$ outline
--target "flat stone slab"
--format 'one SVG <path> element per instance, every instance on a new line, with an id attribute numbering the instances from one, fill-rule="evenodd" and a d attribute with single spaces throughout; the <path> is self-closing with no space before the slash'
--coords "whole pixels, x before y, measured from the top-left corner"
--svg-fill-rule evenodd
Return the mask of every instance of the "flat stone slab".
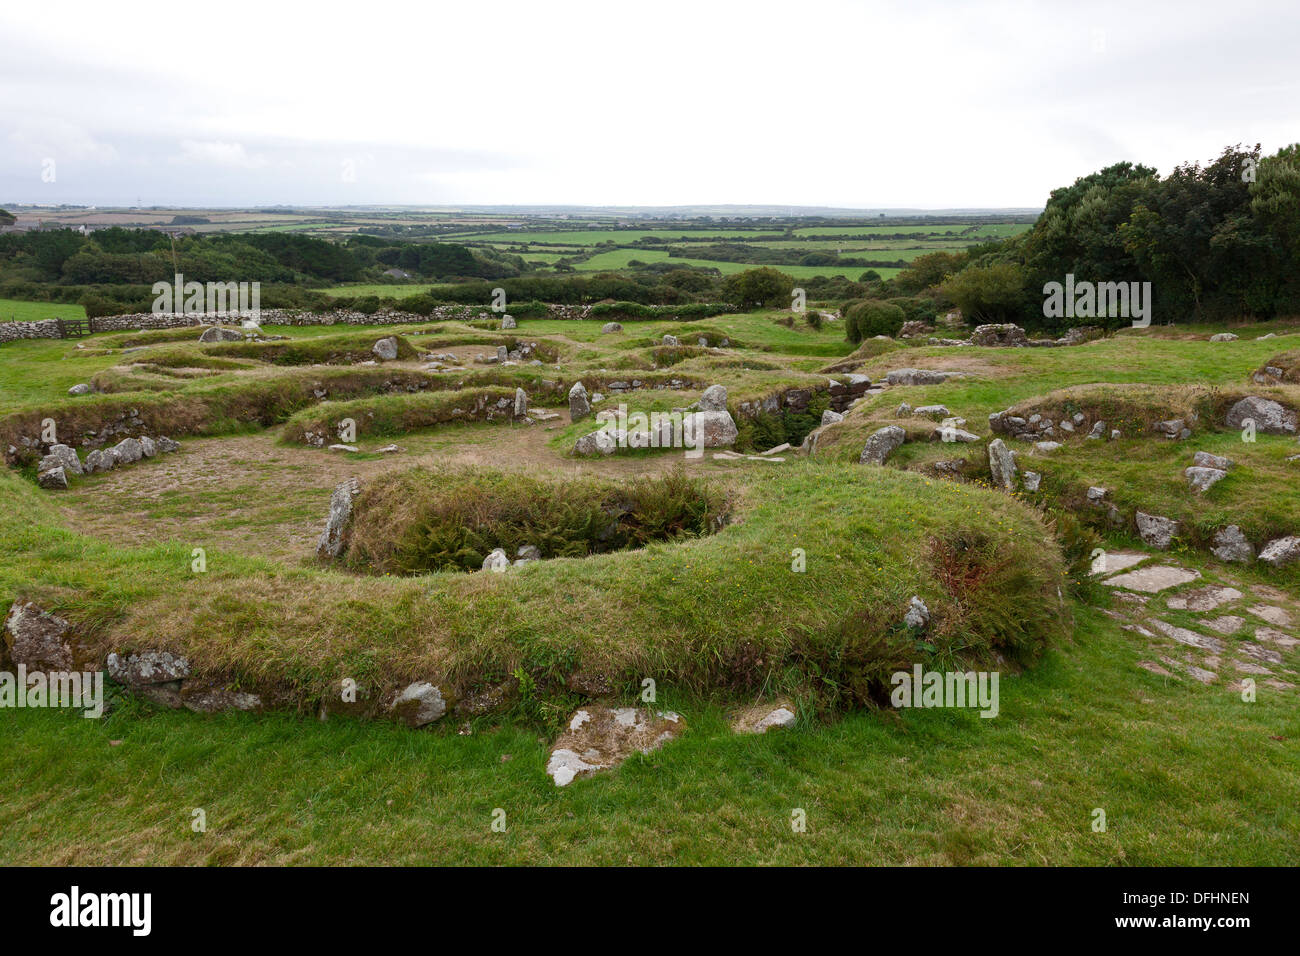
<path id="1" fill-rule="evenodd" d="M 1161 660 L 1172 667 L 1185 673 L 1204 684 L 1209 684 L 1217 680 L 1218 675 L 1214 672 L 1183 662 L 1167 657 L 1162 657 Z"/>
<path id="2" fill-rule="evenodd" d="M 1291 616 L 1285 609 L 1267 605 L 1250 605 L 1246 610 L 1253 615 L 1276 627 L 1283 628 L 1289 628 L 1293 625 Z"/>
<path id="3" fill-rule="evenodd" d="M 1204 622 L 1206 626 L 1221 634 L 1230 635 L 1240 630 L 1246 623 L 1246 619 L 1233 615 L 1224 615 L 1214 618 L 1208 619 Z"/>
<path id="4" fill-rule="evenodd" d="M 685 721 L 675 712 L 655 712 L 633 707 L 612 707 L 597 705 L 578 710 L 571 717 L 567 729 L 555 742 L 548 761 L 547 772 L 557 786 L 567 786 L 573 779 L 616 766 L 635 753 L 648 754 L 681 734 L 685 728 Z"/>
<path id="5" fill-rule="evenodd" d="M 1166 602 L 1169 608 L 1175 610 L 1188 610 L 1198 612 L 1212 611 L 1222 605 L 1241 599 L 1244 593 L 1234 588 L 1215 585 L 1209 586 L 1169 597 Z"/>
<path id="6" fill-rule="evenodd" d="M 757 704 L 738 714 L 732 722 L 732 731 L 739 733 L 762 734 L 773 728 L 790 727 L 796 723 L 797 717 L 792 704 L 786 700 L 776 703 Z"/>
<path id="7" fill-rule="evenodd" d="M 1230 663 L 1232 663 L 1235 669 L 1242 673 L 1257 675 L 1271 675 L 1273 672 L 1269 669 L 1259 664 L 1234 660 Z"/>
<path id="8" fill-rule="evenodd" d="M 1283 659 L 1279 652 L 1250 641 L 1240 643 L 1239 651 L 1255 659 L 1275 664 L 1283 664 Z"/>
<path id="9" fill-rule="evenodd" d="M 1144 552 L 1122 551 L 1105 551 L 1093 561 L 1092 570 L 1093 575 L 1110 574 L 1119 572 L 1135 566 L 1148 559 L 1152 556 Z"/>
<path id="10" fill-rule="evenodd" d="M 1155 593 L 1183 585 L 1200 578 L 1200 572 L 1175 566 L 1159 565 L 1137 569 L 1108 579 L 1103 582 L 1109 586 L 1146 593 Z"/>
<path id="11" fill-rule="evenodd" d="M 1169 677 L 1173 676 L 1171 672 L 1158 664 L 1148 661 L 1140 661 L 1136 663 L 1138 667 L 1160 676 Z"/>
<path id="12" fill-rule="evenodd" d="M 1217 639 L 1169 623 L 1159 619 L 1152 619 L 1150 622 L 1155 629 L 1172 639 L 1185 645 L 1217 653 L 1223 652 L 1224 647 L 1223 643 Z"/>
<path id="13" fill-rule="evenodd" d="M 1284 632 L 1272 628 L 1264 627 L 1255 629 L 1254 635 L 1257 641 L 1264 641 L 1288 650 L 1297 646 L 1300 642 Z"/>
<path id="14" fill-rule="evenodd" d="M 1142 597 L 1141 595 L 1121 590 L 1114 590 L 1110 592 L 1113 598 L 1129 604 L 1142 605 L 1146 603 L 1147 599 Z"/>

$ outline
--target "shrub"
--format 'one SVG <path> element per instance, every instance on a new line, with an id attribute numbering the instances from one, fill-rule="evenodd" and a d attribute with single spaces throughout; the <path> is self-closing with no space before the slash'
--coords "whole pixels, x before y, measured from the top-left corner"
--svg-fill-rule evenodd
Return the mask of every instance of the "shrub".
<path id="1" fill-rule="evenodd" d="M 122 305 L 99 294 L 88 292 L 80 297 L 79 304 L 84 307 L 87 317 L 91 318 L 121 314 L 125 311 Z"/>
<path id="2" fill-rule="evenodd" d="M 963 315 L 985 322 L 1023 321 L 1029 306 L 1026 274 L 1023 268 L 1013 263 L 1005 262 L 967 268 L 944 282 L 943 291 L 961 310 Z"/>
<path id="3" fill-rule="evenodd" d="M 896 297 L 885 300 L 889 303 L 897 306 L 902 309 L 905 315 L 906 321 L 916 321 L 933 322 L 937 318 L 938 309 L 934 300 L 928 297 Z"/>
<path id="4" fill-rule="evenodd" d="M 905 312 L 896 305 L 885 302 L 867 300 L 856 303 L 850 307 L 845 316 L 846 334 L 848 341 L 855 344 L 877 335 L 897 336 L 906 320 Z"/>

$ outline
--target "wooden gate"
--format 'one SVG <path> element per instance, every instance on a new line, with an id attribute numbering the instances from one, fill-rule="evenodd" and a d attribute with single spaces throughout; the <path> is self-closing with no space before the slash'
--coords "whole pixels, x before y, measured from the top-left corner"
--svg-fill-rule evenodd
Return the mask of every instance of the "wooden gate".
<path id="1" fill-rule="evenodd" d="M 87 335 L 93 332 L 93 319 L 87 318 L 83 319 L 58 319 L 61 338 L 78 337 Z"/>

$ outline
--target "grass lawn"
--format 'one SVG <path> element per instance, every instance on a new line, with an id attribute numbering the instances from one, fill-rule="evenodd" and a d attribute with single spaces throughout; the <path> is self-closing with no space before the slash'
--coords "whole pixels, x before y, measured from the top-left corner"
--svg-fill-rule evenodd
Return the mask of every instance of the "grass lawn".
<path id="1" fill-rule="evenodd" d="M 1228 692 L 1136 671 L 1132 640 L 1098 611 L 1081 611 L 1072 641 L 1029 672 L 1004 682 L 996 720 L 953 711 L 862 712 L 757 738 L 732 735 L 719 706 L 690 698 L 660 701 L 682 712 L 691 728 L 680 741 L 601 775 L 558 790 L 543 773 L 548 739 L 525 726 L 480 724 L 464 737 L 453 726 L 425 733 L 337 718 L 323 724 L 308 717 L 176 714 L 130 704 L 100 723 L 65 712 L 19 711 L 5 715 L 7 747 L 0 748 L 0 772 L 10 783 L 0 807 L 0 864 L 481 864 L 1254 865 L 1300 865 L 1300 719 L 1291 696 L 1245 704 Z M 806 811 L 808 832 L 794 833 L 789 822 L 795 809 Z M 1094 807 L 1107 811 L 1107 832 L 1090 829 Z M 191 831 L 192 812 L 205 810 L 208 832 Z M 506 811 L 506 833 L 490 830 L 496 808 Z"/>
<path id="2" fill-rule="evenodd" d="M 21 408 L 39 407 L 43 403 L 63 402 L 68 399 L 67 388 L 88 381 L 96 373 L 111 366 L 121 359 L 115 355 L 107 355 L 91 347 L 101 336 L 90 336 L 78 339 L 40 339 L 20 340 L 0 345 L 0 415 Z M 76 347 L 78 343 L 85 345 L 81 350 Z"/>
<path id="3" fill-rule="evenodd" d="M 355 297 L 370 296 L 400 298 L 428 292 L 439 287 L 438 285 L 425 283 L 420 284 L 358 284 L 338 286 L 319 290 L 325 294 L 333 296 Z"/>
<path id="4" fill-rule="evenodd" d="M 293 342 L 200 346 L 188 329 L 0 345 L 0 426 L 50 413 L 72 434 L 123 408 L 182 427 L 180 453 L 76 480 L 65 493 L 36 489 L 30 467 L 0 474 L 0 604 L 27 597 L 71 619 L 100 650 L 154 647 L 182 650 L 205 679 L 286 690 L 287 709 L 261 715 L 173 713 L 127 698 L 103 721 L 32 709 L 2 712 L 0 863 L 1028 864 L 1131 865 L 1300 864 L 1300 719 L 1295 692 L 1261 685 L 1257 702 L 1242 702 L 1227 656 L 1213 685 L 1139 669 L 1159 651 L 1113 616 L 1129 610 L 1104 587 L 1067 587 L 1061 552 L 1036 504 L 1060 505 L 1089 483 L 1105 484 L 1125 507 L 1145 505 L 1207 530 L 1236 518 L 1248 529 L 1300 527 L 1294 439 L 1262 436 L 1252 445 L 1206 421 L 1189 440 L 1070 441 L 1041 463 L 1042 496 L 1010 496 L 923 473 L 929 460 L 985 450 L 928 441 L 928 423 L 907 420 L 912 437 L 882 469 L 856 465 L 865 437 L 892 419 L 898 403 L 942 403 L 986 438 L 988 414 L 1074 386 L 1126 383 L 1158 397 L 1168 388 L 1242 389 L 1266 360 L 1294 349 L 1293 322 L 1238 329 L 1238 342 L 1208 343 L 1213 327 L 1158 327 L 1064 349 L 990 349 L 871 343 L 860 368 L 877 381 L 895 367 L 951 369 L 968 377 L 866 396 L 820 438 L 816 456 L 776 462 L 700 460 L 689 471 L 733 495 L 735 519 L 715 534 L 582 558 L 551 558 L 499 575 L 453 572 L 387 577 L 316 564 L 312 555 L 333 486 L 355 474 L 366 488 L 394 469 L 492 469 L 556 482 L 555 501 L 575 475 L 617 482 L 666 472 L 681 456 L 650 451 L 582 461 L 568 451 L 593 422 L 568 422 L 563 396 L 578 377 L 594 388 L 637 376 L 648 388 L 605 399 L 642 410 L 686 406 L 707 382 L 727 384 L 731 405 L 841 377 L 817 371 L 852 351 L 841 322 L 781 324 L 788 311 L 623 323 L 622 333 L 601 334 L 602 321 L 523 320 L 514 334 L 431 320 L 424 326 L 267 328 Z M 913 593 L 925 595 L 936 622 L 916 651 L 946 665 L 1008 646 L 997 719 L 954 710 L 883 710 L 864 704 L 862 633 L 882 635 Z M 615 701 L 632 702 L 642 674 L 657 675 L 660 706 L 685 715 L 688 733 L 660 750 L 559 790 L 543 772 L 556 729 L 584 699 L 563 682 L 576 671 L 610 677 Z M 321 689 L 347 673 L 376 688 L 436 675 L 460 695 L 519 671 L 535 676 L 537 691 L 488 716 L 449 715 L 425 731 L 313 714 Z M 1226 569 L 1202 551 L 1180 546 L 1167 557 L 1218 581 L 1294 595 L 1300 569 Z M 560 420 L 479 424 L 446 414 L 482 393 L 511 398 L 518 384 Z M 728 724 L 736 706 L 787 694 L 797 703 L 799 726 L 759 737 L 733 735 Z M 934 546 L 956 531 L 1001 544 L 997 576 L 953 574 Z M 468 371 L 424 373 L 413 351 L 380 366 L 312 363 L 369 360 L 372 340 L 394 332 L 419 349 L 455 352 Z M 1238 468 L 1201 498 L 1187 492 L 1179 475 L 1197 448 L 1233 456 Z M 326 429 L 342 415 L 359 421 L 357 455 L 305 446 L 301 428 Z M 543 365 L 483 366 L 472 360 L 508 337 L 542 344 Z M 375 539 L 399 541 L 414 525 L 398 494 Z M 121 391 L 69 399 L 67 386 L 94 378 Z M 206 548 L 207 573 L 190 572 L 191 548 Z M 697 336 L 731 338 L 729 349 L 699 349 Z M 1100 539 L 1110 548 L 1135 544 L 1119 530 Z M 805 574 L 789 569 L 794 547 L 807 554 Z M 1107 812 L 1107 832 L 1092 832 L 1094 809 Z M 1168 621 L 1195 628 L 1194 616 L 1163 611 Z M 189 826 L 197 808 L 208 815 L 205 835 Z M 792 832 L 793 811 L 807 813 L 807 833 Z M 490 829 L 496 808 L 508 815 L 505 834 Z M 666 331 L 682 339 L 679 351 L 659 347 Z"/>
<path id="5" fill-rule="evenodd" d="M 6 299 L 0 299 L 0 322 L 16 321 L 21 322 L 34 322 L 54 318 L 73 319 L 86 317 L 85 308 L 78 304 L 34 302 Z"/>

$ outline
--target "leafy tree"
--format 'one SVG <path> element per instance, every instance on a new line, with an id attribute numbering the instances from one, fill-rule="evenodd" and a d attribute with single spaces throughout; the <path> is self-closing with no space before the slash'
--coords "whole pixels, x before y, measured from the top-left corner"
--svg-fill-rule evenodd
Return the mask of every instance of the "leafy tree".
<path id="1" fill-rule="evenodd" d="M 725 300 L 741 308 L 775 308 L 789 305 L 795 280 L 770 266 L 746 271 L 728 276 L 723 283 L 723 295 Z"/>
<path id="2" fill-rule="evenodd" d="M 905 295 L 910 295 L 941 284 L 947 277 L 960 269 L 967 262 L 964 253 L 935 252 L 920 256 L 913 260 L 910 265 L 896 276 L 893 281 L 896 291 Z"/>
<path id="3" fill-rule="evenodd" d="M 1031 293 L 1026 284 L 1026 271 L 1016 263 L 1004 262 L 964 269 L 944 282 L 943 291 L 961 310 L 964 315 L 982 322 L 1009 322 L 1021 320 L 1031 305 L 1027 300 Z"/>
<path id="4" fill-rule="evenodd" d="M 1167 179 L 1148 184 L 1136 199 L 1131 215 L 1117 230 L 1122 246 L 1140 272 L 1156 286 L 1156 307 L 1168 318 L 1181 318 L 1187 315 L 1221 317 L 1270 308 L 1268 274 L 1277 272 L 1278 245 L 1250 212 L 1251 195 L 1246 170 L 1258 167 L 1260 153 L 1230 146 L 1210 165 L 1202 167 L 1194 163 L 1179 165 Z"/>

